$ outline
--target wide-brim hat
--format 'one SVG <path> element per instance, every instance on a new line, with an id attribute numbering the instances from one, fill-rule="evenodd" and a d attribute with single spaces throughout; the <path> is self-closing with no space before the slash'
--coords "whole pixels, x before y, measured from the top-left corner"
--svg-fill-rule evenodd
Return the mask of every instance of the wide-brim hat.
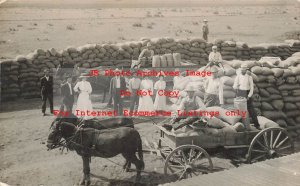
<path id="1" fill-rule="evenodd" d="M 208 20 L 206 19 L 204 19 L 203 22 L 208 22 Z"/>
<path id="2" fill-rule="evenodd" d="M 212 46 L 212 49 L 217 49 L 217 46 L 213 45 L 215 46 Z"/>
<path id="3" fill-rule="evenodd" d="M 195 87 L 189 86 L 184 90 L 187 92 L 194 92 L 197 91 L 193 88 Z"/>

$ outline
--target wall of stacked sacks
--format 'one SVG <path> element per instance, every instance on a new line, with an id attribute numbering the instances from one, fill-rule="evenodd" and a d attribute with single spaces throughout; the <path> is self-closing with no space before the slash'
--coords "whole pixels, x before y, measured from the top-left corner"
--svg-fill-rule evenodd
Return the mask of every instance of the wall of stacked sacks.
<path id="1" fill-rule="evenodd" d="M 300 51 L 300 40 L 289 40 L 284 43 L 276 44 L 262 44 L 254 46 L 249 46 L 245 43 L 240 42 L 217 40 L 212 43 L 206 43 L 203 39 L 193 39 L 177 40 L 170 38 L 151 39 L 143 38 L 139 41 L 116 44 L 90 44 L 78 47 L 79 48 L 70 47 L 58 52 L 54 48 L 47 50 L 38 49 L 26 56 L 18 56 L 12 60 L 6 60 L 1 62 L 1 101 L 12 100 L 21 97 L 32 97 L 40 95 L 39 80 L 43 75 L 43 68 L 55 68 L 61 63 L 65 63 L 76 64 L 80 67 L 87 68 L 92 68 L 100 66 L 119 66 L 130 67 L 132 59 L 136 59 L 149 41 L 151 42 L 155 55 L 159 55 L 159 66 L 166 67 L 178 65 L 178 59 L 186 60 L 203 66 L 207 64 L 209 54 L 213 45 L 217 45 L 221 53 L 224 60 L 228 60 L 227 64 L 234 69 L 239 68 L 241 63 L 247 63 L 256 77 L 255 80 L 256 87 L 255 91 L 256 95 L 255 105 L 258 110 L 265 116 L 280 123 L 282 126 L 286 126 L 287 122 L 292 125 L 300 122 L 300 118 L 299 114 L 300 108 L 300 56 L 298 52 Z M 279 57 L 283 60 L 280 64 L 258 63 L 257 60 L 264 56 L 274 56 Z M 225 95 L 227 95 L 226 103 L 233 103 L 234 94 L 230 88 L 233 80 L 228 80 Z M 54 90 L 59 89 L 59 84 L 55 84 Z M 180 56 L 174 54 L 172 59 L 170 53 L 179 53 Z M 146 67 L 152 66 L 152 64 L 147 63 Z M 231 75 L 235 75 L 235 69 Z"/>

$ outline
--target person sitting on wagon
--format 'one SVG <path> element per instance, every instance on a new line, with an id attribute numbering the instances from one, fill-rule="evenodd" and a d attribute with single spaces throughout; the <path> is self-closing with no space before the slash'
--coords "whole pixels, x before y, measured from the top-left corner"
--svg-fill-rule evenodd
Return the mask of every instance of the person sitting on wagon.
<path id="1" fill-rule="evenodd" d="M 212 67 L 211 70 L 212 76 L 207 79 L 204 83 L 204 88 L 205 92 L 204 99 L 204 103 L 206 107 L 219 106 L 223 106 L 224 102 L 223 93 L 223 84 L 222 80 L 218 77 L 218 70 L 216 67 Z"/>
<path id="2" fill-rule="evenodd" d="M 132 65 L 132 68 L 140 68 L 143 63 L 141 62 L 146 61 L 152 61 L 152 57 L 154 56 L 154 52 L 151 48 L 151 46 L 152 46 L 150 42 L 148 42 L 145 49 L 143 49 L 138 58 L 138 59 L 137 63 Z"/>
<path id="3" fill-rule="evenodd" d="M 260 126 L 258 121 L 256 112 L 253 105 L 253 101 L 252 98 L 254 89 L 254 85 L 252 76 L 247 73 L 248 69 L 247 64 L 242 64 L 241 67 L 241 73 L 236 76 L 233 87 L 234 88 L 236 93 L 236 97 L 243 97 L 247 99 L 247 109 L 251 118 L 254 123 L 254 127 L 255 127 L 260 130 Z"/>
<path id="4" fill-rule="evenodd" d="M 208 63 L 203 70 L 204 72 L 208 67 L 212 68 L 214 66 L 221 68 L 224 73 L 225 71 L 224 67 L 222 63 L 223 60 L 220 52 L 217 52 L 217 46 L 212 46 L 212 52 L 210 52 L 208 59 L 209 62 Z"/>
<path id="5" fill-rule="evenodd" d="M 188 86 L 186 90 L 187 94 L 187 97 L 183 98 L 179 107 L 178 110 L 187 112 L 199 109 L 202 106 L 200 105 L 199 104 L 199 100 L 196 99 L 201 99 L 193 94 L 196 92 L 192 86 Z M 199 117 L 195 117 L 191 116 L 187 117 L 181 116 L 176 116 L 178 117 L 174 117 L 171 122 L 172 126 L 173 129 L 176 130 L 185 126 L 193 123 L 199 119 Z"/>

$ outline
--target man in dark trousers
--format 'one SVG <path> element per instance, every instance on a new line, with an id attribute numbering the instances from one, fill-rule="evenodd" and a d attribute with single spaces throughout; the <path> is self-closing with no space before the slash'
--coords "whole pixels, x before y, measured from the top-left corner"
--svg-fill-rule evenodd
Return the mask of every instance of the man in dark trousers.
<path id="1" fill-rule="evenodd" d="M 69 116 L 72 112 L 74 101 L 74 93 L 73 88 L 71 82 L 72 84 L 72 78 L 73 77 L 69 76 L 65 78 L 67 79 L 65 84 L 63 84 L 61 88 L 61 92 L 63 99 L 62 101 L 64 106 L 65 107 L 68 114 Z"/>
<path id="2" fill-rule="evenodd" d="M 209 32 L 208 23 L 207 25 L 208 22 L 205 18 L 203 22 L 204 22 L 204 23 L 202 27 L 203 37 L 203 38 L 207 43 L 208 39 L 208 36 Z"/>
<path id="3" fill-rule="evenodd" d="M 41 91 L 41 95 L 43 103 L 42 106 L 42 112 L 44 117 L 45 115 L 46 107 L 46 103 L 47 99 L 48 99 L 50 106 L 50 111 L 53 115 L 53 77 L 48 74 L 50 74 L 49 69 L 45 69 L 44 72 L 45 76 L 40 79 Z"/>
<path id="4" fill-rule="evenodd" d="M 123 97 L 125 96 L 121 96 L 121 91 L 125 91 L 126 89 L 126 83 L 125 78 L 119 75 L 114 77 L 113 77 L 111 81 L 110 93 L 113 97 L 114 106 L 114 110 L 116 111 L 118 115 L 122 115 L 123 111 Z M 121 71 L 117 68 L 115 71 L 115 73 L 119 71 Z"/>

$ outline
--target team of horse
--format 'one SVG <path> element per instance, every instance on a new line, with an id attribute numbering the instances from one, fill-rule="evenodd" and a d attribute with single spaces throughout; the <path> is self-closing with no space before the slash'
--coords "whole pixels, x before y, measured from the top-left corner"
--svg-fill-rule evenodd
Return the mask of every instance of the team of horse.
<path id="1" fill-rule="evenodd" d="M 48 149 L 52 149 L 63 146 L 72 151 L 73 150 L 77 152 L 77 154 L 81 156 L 83 161 L 83 177 L 80 183 L 82 185 L 90 185 L 90 159 L 93 155 L 95 157 L 110 158 L 120 154 L 126 159 L 125 163 L 123 167 L 126 171 L 130 168 L 130 164 L 133 163 L 136 167 L 137 173 L 136 182 L 140 181 L 141 172 L 144 168 L 143 154 L 141 137 L 138 131 L 134 129 L 134 124 L 132 118 L 119 117 L 102 120 L 95 119 L 87 120 L 82 120 L 73 115 L 66 117 L 57 117 L 52 123 L 50 127 L 51 131 L 48 137 L 47 144 Z M 136 155 L 137 152 L 138 158 Z"/>

